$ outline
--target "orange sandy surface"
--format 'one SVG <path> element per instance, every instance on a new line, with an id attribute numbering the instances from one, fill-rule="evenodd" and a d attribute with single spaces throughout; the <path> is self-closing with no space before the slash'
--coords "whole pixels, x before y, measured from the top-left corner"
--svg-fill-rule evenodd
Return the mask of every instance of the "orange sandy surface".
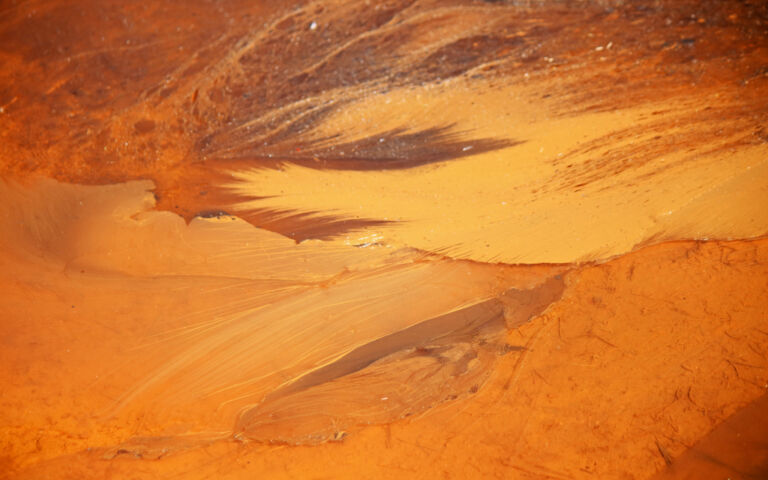
<path id="1" fill-rule="evenodd" d="M 468 0 L 363 2 L 337 0 L 277 2 L 43 2 L 34 0 L 0 8 L 0 271 L 0 478 L 694 478 L 765 478 L 768 474 L 768 105 L 768 8 L 751 2 L 528 2 Z"/>

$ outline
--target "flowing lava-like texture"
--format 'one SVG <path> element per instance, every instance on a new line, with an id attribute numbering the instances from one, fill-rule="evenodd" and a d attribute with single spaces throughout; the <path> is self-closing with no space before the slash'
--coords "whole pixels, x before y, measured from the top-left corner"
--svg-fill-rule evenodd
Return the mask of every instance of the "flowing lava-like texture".
<path id="1" fill-rule="evenodd" d="M 0 410 L 0 478 L 707 478 L 762 478 L 768 475 L 768 238 L 768 7 L 763 2 L 671 0 L 641 1 L 342 0 L 153 2 L 28 0 L 0 2 Z"/>

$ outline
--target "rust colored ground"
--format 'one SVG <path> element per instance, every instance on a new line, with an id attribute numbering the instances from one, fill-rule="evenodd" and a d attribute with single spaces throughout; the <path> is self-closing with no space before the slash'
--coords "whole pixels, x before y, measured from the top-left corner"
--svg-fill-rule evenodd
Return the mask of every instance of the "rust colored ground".
<path id="1" fill-rule="evenodd" d="M 765 478 L 768 473 L 768 239 L 768 6 L 750 1 L 488 1 L 474 0 L 145 2 L 31 1 L 0 3 L 0 412 L 0 478 Z"/>

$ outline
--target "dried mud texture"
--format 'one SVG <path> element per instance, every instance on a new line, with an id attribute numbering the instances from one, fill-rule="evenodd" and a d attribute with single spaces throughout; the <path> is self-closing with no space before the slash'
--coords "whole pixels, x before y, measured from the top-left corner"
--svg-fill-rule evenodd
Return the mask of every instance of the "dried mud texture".
<path id="1" fill-rule="evenodd" d="M 153 2 L 28 0 L 0 6 L 0 411 L 0 478 L 643 478 L 758 477 L 766 472 L 764 415 L 768 373 L 768 84 L 768 6 L 750 1 L 492 1 L 470 0 Z"/>

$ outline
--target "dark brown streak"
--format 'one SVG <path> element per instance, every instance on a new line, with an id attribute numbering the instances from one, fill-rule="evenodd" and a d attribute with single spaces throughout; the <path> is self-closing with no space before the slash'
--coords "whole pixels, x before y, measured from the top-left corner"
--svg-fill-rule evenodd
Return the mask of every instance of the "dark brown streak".
<path id="1" fill-rule="evenodd" d="M 263 208 L 258 208 L 249 210 L 237 211 L 236 215 L 256 226 L 267 230 L 280 233 L 298 242 L 309 239 L 325 240 L 340 236 L 348 232 L 369 227 L 375 227 L 387 225 L 391 221 L 361 218 L 347 218 L 335 216 L 313 211 L 306 211 L 282 210 Z"/>
<path id="2" fill-rule="evenodd" d="M 451 131 L 452 126 L 442 126 L 429 128 L 409 133 L 405 127 L 391 130 L 377 135 L 373 135 L 357 141 L 327 145 L 327 140 L 308 144 L 298 144 L 289 149 L 274 150 L 251 161 L 256 166 L 275 167 L 284 163 L 291 163 L 318 169 L 363 170 L 403 169 L 437 162 L 454 160 L 474 155 L 516 146 L 525 142 L 508 139 L 476 138 L 463 139 L 462 132 Z"/>

